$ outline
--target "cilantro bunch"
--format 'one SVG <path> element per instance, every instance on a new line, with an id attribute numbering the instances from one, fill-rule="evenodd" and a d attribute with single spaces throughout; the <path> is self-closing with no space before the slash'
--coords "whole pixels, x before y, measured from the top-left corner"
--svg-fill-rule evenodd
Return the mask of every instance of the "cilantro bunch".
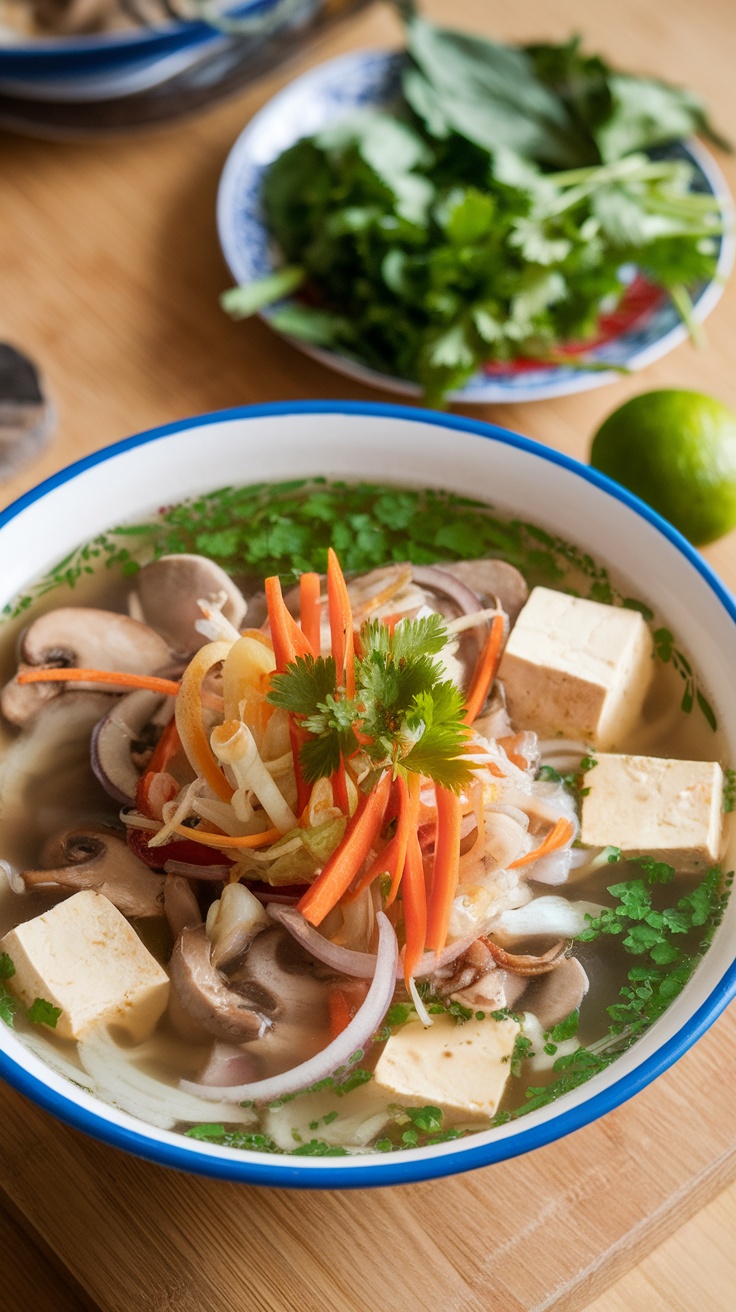
<path id="1" fill-rule="evenodd" d="M 342 759 L 363 751 L 375 769 L 391 768 L 395 774 L 420 773 L 457 792 L 471 779 L 471 768 L 463 758 L 469 730 L 464 721 L 465 704 L 462 692 L 444 674 L 442 663 L 435 659 L 446 647 L 450 639 L 441 616 L 433 614 L 426 617 L 398 622 L 393 630 L 378 621 L 368 621 L 361 626 L 355 663 L 356 697 L 348 699 L 337 683 L 336 665 L 333 657 L 300 657 L 282 674 L 273 676 L 268 701 L 296 716 L 309 736 L 299 754 L 305 779 L 309 782 L 334 774 Z"/>
<path id="2" fill-rule="evenodd" d="M 263 201 L 267 221 L 286 263 L 263 281 L 225 293 L 222 305 L 237 318 L 271 305 L 270 320 L 281 331 L 421 385 L 429 403 L 438 403 L 488 362 L 525 358 L 574 364 L 560 346 L 593 339 L 603 308 L 616 308 L 623 294 L 622 266 L 637 267 L 651 283 L 668 292 L 686 322 L 692 309 L 689 288 L 715 273 L 721 207 L 712 196 L 692 192 L 692 171 L 687 161 L 656 158 L 656 148 L 698 130 L 715 137 L 699 98 L 661 82 L 622 74 L 581 52 L 577 43 L 512 47 L 438 27 L 406 9 L 407 55 L 401 78 L 401 93 L 393 109 L 362 111 L 289 148 L 271 166 L 264 180 Z"/>

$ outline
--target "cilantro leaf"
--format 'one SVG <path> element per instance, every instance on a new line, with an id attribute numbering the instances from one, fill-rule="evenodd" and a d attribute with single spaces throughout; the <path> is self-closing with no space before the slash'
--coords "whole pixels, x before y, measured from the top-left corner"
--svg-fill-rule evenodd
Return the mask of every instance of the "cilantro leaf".
<path id="1" fill-rule="evenodd" d="M 58 1020 L 62 1013 L 62 1009 L 55 1006 L 47 1000 L 39 997 L 38 996 L 27 1010 L 27 1017 L 33 1024 L 43 1024 L 53 1029 L 57 1026 Z"/>

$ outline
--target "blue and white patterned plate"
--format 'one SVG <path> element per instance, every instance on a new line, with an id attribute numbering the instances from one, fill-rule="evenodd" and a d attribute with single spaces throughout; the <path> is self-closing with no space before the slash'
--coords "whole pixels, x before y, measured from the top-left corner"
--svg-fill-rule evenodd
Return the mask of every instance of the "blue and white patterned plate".
<path id="1" fill-rule="evenodd" d="M 287 86 L 254 117 L 237 140 L 223 170 L 218 196 L 217 223 L 223 253 L 235 281 L 242 285 L 258 280 L 278 267 L 279 259 L 265 223 L 261 203 L 262 179 L 271 162 L 299 139 L 317 132 L 360 107 L 392 104 L 398 97 L 403 56 L 382 51 L 357 51 L 322 64 Z M 513 366 L 488 374 L 480 372 L 461 389 L 451 394 L 449 400 L 466 403 L 494 403 L 546 399 L 595 388 L 618 379 L 615 367 L 638 371 L 680 344 L 688 334 L 670 300 L 663 298 L 643 311 L 625 331 L 586 352 L 585 362 L 612 366 L 611 372 L 583 372 L 563 365 L 517 368 Z M 694 190 L 720 196 L 730 230 L 732 226 L 732 206 L 726 183 L 712 156 L 695 140 L 668 147 L 666 157 L 688 160 L 694 168 Z M 344 356 L 290 339 L 313 358 L 363 383 L 407 395 L 420 395 L 420 389 L 407 381 L 378 372 Z M 696 318 L 701 322 L 717 303 L 734 260 L 734 237 L 731 229 L 719 242 L 717 275 L 711 282 L 698 285 L 693 294 Z"/>

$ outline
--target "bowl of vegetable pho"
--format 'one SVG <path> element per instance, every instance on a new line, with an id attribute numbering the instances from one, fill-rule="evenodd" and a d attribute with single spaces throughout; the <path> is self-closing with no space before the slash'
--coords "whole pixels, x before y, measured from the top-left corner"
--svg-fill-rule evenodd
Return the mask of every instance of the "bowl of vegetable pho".
<path id="1" fill-rule="evenodd" d="M 1 605 L 0 1074 L 62 1120 L 151 1160 L 225 1178 L 278 1185 L 346 1187 L 419 1180 L 491 1163 L 555 1140 L 620 1104 L 673 1063 L 711 1024 L 736 990 L 729 883 L 736 720 L 725 653 L 734 648 L 734 603 L 704 562 L 668 524 L 597 472 L 500 428 L 426 411 L 360 403 L 278 403 L 185 420 L 126 440 L 67 468 L 13 505 L 0 519 Z"/>

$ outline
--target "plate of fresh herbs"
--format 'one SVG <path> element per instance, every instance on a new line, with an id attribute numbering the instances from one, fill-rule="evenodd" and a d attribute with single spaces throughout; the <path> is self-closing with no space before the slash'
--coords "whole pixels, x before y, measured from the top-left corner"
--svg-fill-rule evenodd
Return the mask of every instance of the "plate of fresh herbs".
<path id="1" fill-rule="evenodd" d="M 240 135 L 226 164 L 218 196 L 218 226 L 223 252 L 237 286 L 223 294 L 223 308 L 236 319 L 261 312 L 274 328 L 320 360 L 361 381 L 425 398 L 431 404 L 541 399 L 594 387 L 651 362 L 689 336 L 697 341 L 701 322 L 714 306 L 733 263 L 732 208 L 722 173 L 695 133 L 725 148 L 697 95 L 652 78 L 630 75 L 583 51 L 577 37 L 562 44 L 508 45 L 438 27 L 411 11 L 406 16 L 406 51 L 356 51 L 310 70 L 267 104 Z"/>

